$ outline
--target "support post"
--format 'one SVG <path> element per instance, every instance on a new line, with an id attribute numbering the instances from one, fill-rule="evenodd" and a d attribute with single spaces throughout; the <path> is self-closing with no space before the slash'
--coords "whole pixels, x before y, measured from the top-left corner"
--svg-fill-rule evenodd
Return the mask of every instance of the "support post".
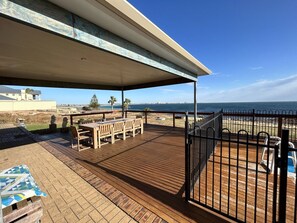
<path id="1" fill-rule="evenodd" d="M 196 81 L 192 83 L 194 83 L 194 123 L 196 123 L 197 119 L 197 82 Z"/>
<path id="2" fill-rule="evenodd" d="M 188 112 L 186 113 L 185 128 L 185 198 L 186 202 L 188 202 L 190 198 L 190 161 L 190 155 L 189 146 L 190 142 L 189 137 L 189 129 L 188 116 Z"/>
<path id="3" fill-rule="evenodd" d="M 70 121 L 71 127 L 73 124 L 73 117 L 74 116 L 70 115 Z"/>
<path id="4" fill-rule="evenodd" d="M 124 107 L 124 91 L 123 88 L 121 92 L 122 94 L 121 93 L 122 100 L 122 118 L 125 118 Z"/>
<path id="5" fill-rule="evenodd" d="M 171 114 L 173 115 L 173 126 L 175 129 L 175 113 Z"/>
<path id="6" fill-rule="evenodd" d="M 280 178 L 279 197 L 279 223 L 285 223 L 286 221 L 286 208 L 287 188 L 287 168 L 288 160 L 289 134 L 289 130 L 282 130 L 281 145 L 281 154 L 280 173 Z"/>
<path id="7" fill-rule="evenodd" d="M 143 112 L 145 113 L 145 124 L 148 124 L 147 117 L 148 113 L 147 115 L 147 111 Z"/>

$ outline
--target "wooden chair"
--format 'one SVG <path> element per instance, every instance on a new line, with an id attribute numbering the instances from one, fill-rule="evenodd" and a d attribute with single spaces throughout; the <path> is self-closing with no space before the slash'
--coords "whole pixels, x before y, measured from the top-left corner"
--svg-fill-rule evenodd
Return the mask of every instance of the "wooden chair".
<path id="1" fill-rule="evenodd" d="M 134 126 L 133 137 L 137 134 L 143 134 L 143 120 L 140 118 L 138 118 L 134 120 Z"/>
<path id="2" fill-rule="evenodd" d="M 90 131 L 78 129 L 74 126 L 70 126 L 71 142 L 71 147 L 74 148 L 74 141 L 78 142 L 77 143 L 77 149 L 78 151 L 82 151 L 91 148 L 89 147 L 82 147 L 81 143 L 79 142 L 87 141 L 89 144 L 92 140 L 91 132 Z"/>
<path id="3" fill-rule="evenodd" d="M 124 140 L 126 139 L 125 134 L 125 127 L 124 122 L 121 121 L 119 122 L 114 123 L 113 128 L 113 135 L 114 139 L 112 140 L 116 141 L 114 140 L 119 140 L 119 138 L 115 138 L 119 135 L 120 135 L 124 136 L 121 138 Z"/>
<path id="4" fill-rule="evenodd" d="M 109 143 L 107 140 L 110 136 L 111 140 L 111 144 L 115 143 L 114 142 L 113 131 L 113 125 L 111 124 L 103 124 L 99 126 L 98 133 L 98 147 L 101 148 L 101 145 L 105 145 L 105 144 Z"/>
<path id="5" fill-rule="evenodd" d="M 124 129 L 125 133 L 125 138 L 128 137 L 130 137 L 132 135 L 134 138 L 134 120 L 128 120 L 126 121 L 125 122 L 125 131 Z"/>

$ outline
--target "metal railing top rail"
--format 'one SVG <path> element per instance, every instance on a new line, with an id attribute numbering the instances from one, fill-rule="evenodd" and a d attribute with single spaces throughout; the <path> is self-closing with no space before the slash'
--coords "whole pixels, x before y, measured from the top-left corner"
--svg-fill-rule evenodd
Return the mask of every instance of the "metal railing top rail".
<path id="1" fill-rule="evenodd" d="M 203 127 L 207 127 L 210 124 L 218 121 L 218 118 L 222 117 L 222 111 L 216 113 L 214 113 L 208 116 L 201 121 L 197 121 L 199 122 L 194 123 L 194 125 L 192 129 L 190 129 L 189 134 L 194 134 L 197 128 L 200 129 L 205 128 Z M 218 123 L 215 123 L 215 125 L 218 125 Z M 207 129 L 208 131 L 209 127 Z M 215 126 L 218 127 L 220 126 Z"/>
<path id="2" fill-rule="evenodd" d="M 69 116 L 70 118 L 70 124 L 73 125 L 74 121 L 73 123 L 73 118 L 76 117 L 86 116 L 99 115 L 103 115 L 105 117 L 106 114 L 114 114 L 122 112 L 118 110 L 107 110 L 109 111 L 105 111 L 91 112 L 86 112 L 82 113 L 72 114 L 62 115 L 65 116 Z"/>
<path id="3" fill-rule="evenodd" d="M 107 111 L 90 112 L 78 113 L 74 114 L 65 114 L 61 116 L 71 116 L 69 117 L 73 116 L 71 117 L 82 116 L 92 115 L 103 114 L 109 114 L 121 112 L 120 110 L 115 110 L 111 111 L 113 110 L 109 110 Z"/>
<path id="4" fill-rule="evenodd" d="M 218 112 L 213 114 L 212 115 L 207 117 L 201 121 L 196 123 L 195 123 L 196 125 L 194 126 L 199 126 L 201 128 L 213 121 L 215 120 L 222 115 L 222 112 Z"/>
<path id="5" fill-rule="evenodd" d="M 274 111 L 259 110 L 243 111 L 227 111 L 222 110 L 224 116 L 246 116 L 265 117 L 274 117 L 293 118 L 297 118 L 297 111 L 280 111 L 282 112 Z M 131 112 L 154 113 L 167 113 L 174 114 L 172 113 L 179 114 L 186 114 L 186 112 L 180 111 L 175 111 L 155 110 L 157 111 L 152 110 L 148 111 L 142 110 L 128 110 L 125 112 Z M 197 112 L 197 115 L 210 115 L 215 113 L 217 112 Z M 194 114 L 194 112 L 188 112 L 188 114 Z"/>
<path id="6" fill-rule="evenodd" d="M 275 117 L 292 118 L 297 118 L 297 111 L 291 111 L 293 110 L 285 111 L 278 111 L 260 110 L 256 110 L 252 109 L 254 110 L 244 111 L 233 111 L 223 110 L 223 114 L 226 116 L 246 116 L 265 117 Z"/>
<path id="7" fill-rule="evenodd" d="M 194 135 L 194 131 L 190 132 L 189 131 L 189 136 L 191 136 L 193 138 L 197 138 L 208 139 L 214 141 L 218 141 L 234 143 L 246 145 L 248 140 L 248 144 L 252 146 L 254 146 L 274 148 L 275 147 L 271 145 L 267 145 L 263 143 L 257 142 L 257 143 L 250 140 L 245 139 L 243 140 L 239 140 L 243 138 L 232 139 L 227 137 L 218 137 L 207 135 L 205 136 L 201 134 L 199 134 L 199 130 L 202 130 L 198 128 Z M 233 135 L 232 134 L 230 131 L 229 133 L 225 132 L 225 134 L 229 135 Z M 295 149 L 291 149 L 292 151 Z M 249 136 L 248 133 L 247 136 Z M 261 137 L 259 136 L 258 136 L 259 138 Z M 211 127 L 210 129 L 212 129 Z M 238 132 L 237 134 L 239 134 Z"/>
<path id="8" fill-rule="evenodd" d="M 223 114 L 226 116 L 250 116 L 254 115 L 258 117 L 282 117 L 286 118 L 288 117 L 293 118 L 297 118 L 297 111 L 289 111 L 285 112 L 285 111 L 280 112 L 268 111 L 263 110 L 263 111 L 258 110 L 250 111 L 226 111 L 222 110 Z M 89 115 L 104 114 L 118 113 L 122 111 L 120 110 L 106 110 L 108 111 L 89 112 L 73 114 L 66 114 L 62 116 L 72 116 L 72 117 Z M 148 111 L 144 110 L 127 110 L 124 112 L 138 113 L 142 112 L 143 113 L 169 113 L 174 114 L 172 113 L 186 115 L 187 112 L 179 111 L 170 111 L 160 110 L 156 111 L 152 110 Z M 214 114 L 217 112 L 197 112 L 198 115 L 207 115 Z M 194 112 L 188 112 L 188 114 L 194 114 Z"/>
<path id="9" fill-rule="evenodd" d="M 147 110 L 128 110 L 125 112 L 138 113 L 164 113 L 175 114 L 179 114 L 186 115 L 187 112 L 179 111 L 172 111 L 158 110 L 154 111 L 156 110 L 145 111 Z M 209 115 L 215 113 L 213 112 L 197 112 L 198 115 Z M 192 115 L 195 113 L 193 112 L 189 112 L 187 113 Z"/>

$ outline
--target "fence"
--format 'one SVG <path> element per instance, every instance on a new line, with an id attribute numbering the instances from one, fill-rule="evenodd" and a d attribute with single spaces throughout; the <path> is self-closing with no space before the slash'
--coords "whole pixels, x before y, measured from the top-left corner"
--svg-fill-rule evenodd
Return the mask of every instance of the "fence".
<path id="1" fill-rule="evenodd" d="M 222 127 L 229 129 L 231 133 L 236 134 L 239 130 L 243 129 L 248 132 L 249 136 L 253 138 L 257 135 L 258 132 L 264 131 L 268 133 L 272 136 L 281 136 L 281 130 L 286 129 L 290 130 L 289 140 L 297 144 L 297 111 L 262 111 L 254 109 L 250 111 L 222 111 L 223 114 Z M 144 124 L 151 124 L 178 127 L 184 127 L 184 121 L 186 116 L 186 112 L 170 111 L 153 111 L 133 110 L 129 110 L 124 112 L 126 117 L 135 116 L 144 117 Z M 115 110 L 113 111 L 103 111 L 69 115 L 71 125 L 79 121 L 74 118 L 81 119 L 84 117 L 88 117 L 83 121 L 96 121 L 96 119 L 105 119 L 108 117 L 117 116 L 121 115 L 121 111 Z M 214 114 L 213 112 L 197 112 L 198 120 L 202 120 Z M 189 122 L 193 121 L 194 113 L 189 111 Z"/>
<path id="2" fill-rule="evenodd" d="M 207 121 L 191 125 L 186 120 L 186 164 L 186 199 L 203 206 L 234 220 L 241 222 L 296 222 L 297 195 L 296 168 L 296 159 L 291 153 L 297 151 L 293 148 L 289 148 L 289 130 L 282 130 L 282 144 L 272 143 L 273 139 L 268 132 L 261 131 L 252 137 L 251 133 L 253 129 L 243 130 L 242 125 L 236 134 L 234 134 L 234 125 L 232 131 L 226 128 L 222 128 L 221 114 L 211 116 Z M 293 172 L 288 174 L 288 163 L 293 165 Z M 278 152 L 281 144 L 281 152 L 280 158 Z M 241 117 L 247 117 L 246 113 Z M 271 169 L 273 163 L 275 168 Z M 234 116 L 234 112 L 230 115 Z"/>
<path id="3" fill-rule="evenodd" d="M 229 129 L 232 133 L 236 133 L 242 129 L 246 130 L 250 136 L 255 136 L 259 132 L 264 131 L 268 133 L 273 136 L 281 136 L 282 129 L 287 129 L 291 131 L 289 137 L 290 141 L 297 142 L 297 111 L 262 111 L 253 109 L 252 111 L 224 111 L 223 122 L 223 128 Z"/>

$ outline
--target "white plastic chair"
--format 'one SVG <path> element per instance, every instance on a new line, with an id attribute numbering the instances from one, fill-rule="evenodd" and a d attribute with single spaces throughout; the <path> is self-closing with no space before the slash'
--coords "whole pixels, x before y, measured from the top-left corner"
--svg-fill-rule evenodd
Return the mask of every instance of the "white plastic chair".
<path id="1" fill-rule="evenodd" d="M 271 152 L 274 152 L 274 146 L 279 143 L 281 142 L 281 138 L 277 136 L 270 136 L 270 138 L 266 137 L 264 140 L 264 145 L 267 145 L 267 147 L 263 147 L 262 152 L 261 159 L 261 163 L 265 162 L 264 161 L 265 152 L 269 151 L 268 150 L 268 142 L 270 139 L 270 144 L 273 146 L 269 148 L 270 153 Z M 268 153 L 267 156 L 268 158 Z"/>
<path id="2" fill-rule="evenodd" d="M 296 167 L 297 160 L 297 156 L 295 151 L 289 151 L 291 152 L 291 156 L 288 155 L 288 159 L 291 159 L 293 163 L 294 167 Z M 271 163 L 270 161 L 271 165 L 270 169 L 271 173 L 274 171 L 275 165 L 275 152 L 273 148 L 272 152 L 273 151 L 271 158 L 272 158 Z M 295 148 L 294 144 L 292 142 L 288 142 L 289 146 L 289 148 Z M 279 150 L 278 154 L 280 155 L 281 146 L 281 142 L 277 142 L 279 143 L 275 144 L 279 146 Z"/>

